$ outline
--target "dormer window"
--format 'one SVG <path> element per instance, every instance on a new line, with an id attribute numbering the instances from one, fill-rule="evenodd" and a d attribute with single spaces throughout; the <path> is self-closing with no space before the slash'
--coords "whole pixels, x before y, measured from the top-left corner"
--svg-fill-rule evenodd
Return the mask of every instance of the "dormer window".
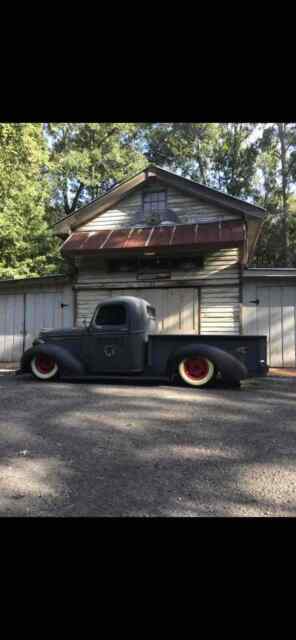
<path id="1" fill-rule="evenodd" d="M 143 193 L 143 209 L 145 214 L 164 211 L 167 209 L 167 191 L 148 191 Z"/>

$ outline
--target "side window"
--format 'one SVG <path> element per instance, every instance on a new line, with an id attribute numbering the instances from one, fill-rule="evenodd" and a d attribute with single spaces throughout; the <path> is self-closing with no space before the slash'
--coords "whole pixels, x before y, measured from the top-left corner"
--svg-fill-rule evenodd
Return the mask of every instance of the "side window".
<path id="1" fill-rule="evenodd" d="M 101 306 L 96 315 L 95 320 L 95 324 L 100 326 L 111 325 L 117 326 L 120 325 L 125 325 L 127 322 L 127 316 L 125 307 L 122 305 L 105 305 Z"/>
<path id="2" fill-rule="evenodd" d="M 151 306 L 147 306 L 147 315 L 151 318 L 156 319 L 156 312 L 155 308 Z"/>

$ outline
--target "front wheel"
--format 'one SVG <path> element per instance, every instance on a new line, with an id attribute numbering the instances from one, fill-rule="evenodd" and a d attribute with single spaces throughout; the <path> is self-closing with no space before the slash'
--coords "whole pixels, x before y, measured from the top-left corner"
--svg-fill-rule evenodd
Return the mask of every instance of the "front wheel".
<path id="1" fill-rule="evenodd" d="M 56 378 L 58 374 L 58 365 L 55 360 L 47 355 L 43 354 L 39 354 L 31 360 L 31 370 L 35 378 L 39 380 L 46 381 L 52 380 Z"/>
<path id="2" fill-rule="evenodd" d="M 178 365 L 178 374 L 182 381 L 188 385 L 194 387 L 203 387 L 210 384 L 215 379 L 216 373 L 215 366 L 211 360 L 201 356 L 190 356 L 183 359 Z"/>

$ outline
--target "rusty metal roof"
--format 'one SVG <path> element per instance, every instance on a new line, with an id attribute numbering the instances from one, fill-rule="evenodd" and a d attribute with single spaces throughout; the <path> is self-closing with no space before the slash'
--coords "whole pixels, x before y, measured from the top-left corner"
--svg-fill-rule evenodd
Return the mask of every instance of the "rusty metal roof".
<path id="1" fill-rule="evenodd" d="M 82 232 L 72 233 L 62 246 L 62 254 L 90 254 L 114 252 L 118 250 L 122 251 L 148 249 L 182 248 L 186 249 L 237 246 L 243 244 L 245 235 L 244 223 L 238 221 L 227 221 L 223 222 L 164 226 L 155 226 L 151 228 L 143 227 L 134 227 L 122 229 L 110 229 L 91 232 Z"/>

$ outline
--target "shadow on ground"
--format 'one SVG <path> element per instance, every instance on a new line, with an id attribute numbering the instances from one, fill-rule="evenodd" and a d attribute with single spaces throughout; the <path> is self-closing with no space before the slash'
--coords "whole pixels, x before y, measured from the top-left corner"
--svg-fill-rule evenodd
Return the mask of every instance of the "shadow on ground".
<path id="1" fill-rule="evenodd" d="M 0 516 L 205 516 L 209 517 L 242 516 L 296 516 L 296 467 L 295 385 L 246 386 L 242 391 L 218 388 L 200 391 L 178 387 L 122 384 L 38 383 L 26 378 L 3 376 L 0 380 L 1 405 L 0 410 Z"/>

